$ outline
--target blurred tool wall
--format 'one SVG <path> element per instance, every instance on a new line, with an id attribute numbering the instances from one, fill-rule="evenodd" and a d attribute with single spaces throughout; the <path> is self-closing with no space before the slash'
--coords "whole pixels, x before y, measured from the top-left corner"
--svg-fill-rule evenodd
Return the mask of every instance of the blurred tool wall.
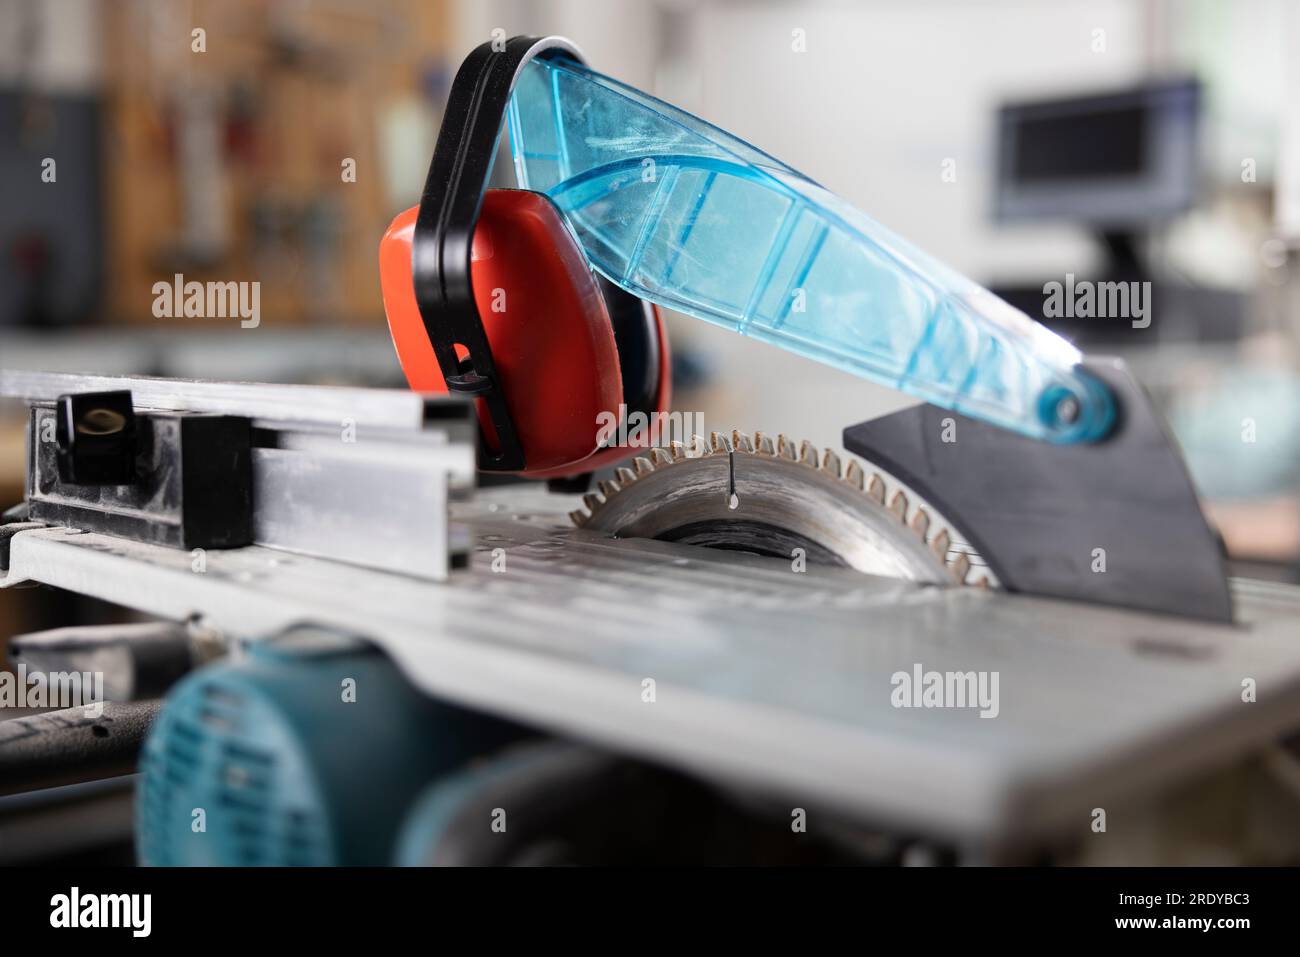
<path id="1" fill-rule="evenodd" d="M 77 317 L 58 309 L 49 321 L 106 320 L 155 326 L 153 282 L 180 272 L 188 279 L 261 280 L 263 312 L 270 323 L 379 321 L 383 313 L 376 295 L 375 240 L 399 205 L 416 194 L 406 175 L 424 164 L 447 84 L 445 9 L 440 3 L 405 0 L 294 3 L 149 0 L 36 2 L 5 0 L 0 18 L 3 82 L 14 89 L 20 141 L 5 148 L 57 152 L 64 181 L 93 172 L 102 194 L 102 297 Z M 94 153 L 67 150 L 68 129 L 59 130 L 60 106 L 72 95 L 93 104 L 103 131 Z M 13 286 L 36 281 L 13 265 L 11 254 L 6 277 Z M 87 254 L 66 246 L 48 252 L 62 260 Z M 39 324 L 31 313 L 5 320 Z M 87 209 L 84 227 L 93 230 L 97 222 Z M 65 261 L 50 267 L 66 276 Z"/>

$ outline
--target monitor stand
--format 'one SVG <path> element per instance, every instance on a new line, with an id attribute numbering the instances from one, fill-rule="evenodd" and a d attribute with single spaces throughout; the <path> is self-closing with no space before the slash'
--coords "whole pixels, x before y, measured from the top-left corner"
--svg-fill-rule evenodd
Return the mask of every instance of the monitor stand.
<path id="1" fill-rule="evenodd" d="M 1100 230 L 1096 236 L 1106 252 L 1106 261 L 1101 271 L 1101 277 L 1110 281 L 1144 281 L 1152 278 L 1144 256 L 1140 249 L 1142 236 L 1136 230 Z"/>

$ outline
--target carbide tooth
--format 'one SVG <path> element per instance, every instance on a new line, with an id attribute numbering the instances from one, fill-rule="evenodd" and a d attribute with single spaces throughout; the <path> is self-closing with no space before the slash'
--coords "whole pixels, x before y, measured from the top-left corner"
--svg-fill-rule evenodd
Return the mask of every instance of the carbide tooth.
<path id="1" fill-rule="evenodd" d="M 790 440 L 783 434 L 779 434 L 777 441 L 777 453 L 778 455 L 791 461 L 797 461 L 798 456 L 796 448 Z"/>
<path id="2" fill-rule="evenodd" d="M 801 464 L 805 464 L 814 468 L 818 468 L 818 454 L 814 446 L 809 441 L 805 440 L 801 442 L 799 450 L 799 460 Z"/>
<path id="3" fill-rule="evenodd" d="M 859 463 L 855 460 L 850 460 L 844 472 L 844 480 L 859 491 L 864 488 L 865 475 L 863 470 Z"/>
<path id="4" fill-rule="evenodd" d="M 971 567 L 969 556 L 964 552 L 958 554 L 950 565 L 953 574 L 959 584 L 964 584 Z"/>
<path id="5" fill-rule="evenodd" d="M 653 463 L 656 467 L 671 464 L 674 456 L 664 449 L 659 447 L 656 447 L 651 450 L 651 456 Z M 681 443 L 672 443 L 679 448 Z"/>
<path id="6" fill-rule="evenodd" d="M 575 526 L 581 527 L 585 525 L 591 516 L 584 510 L 579 509 L 570 512 L 569 515 Z"/>
<path id="7" fill-rule="evenodd" d="M 600 491 L 607 499 L 621 490 L 621 486 L 617 481 L 611 480 L 601 480 L 596 484 Z"/>
<path id="8" fill-rule="evenodd" d="M 878 473 L 872 473 L 866 488 L 867 494 L 883 506 L 885 502 L 886 487 L 884 482 Z"/>
<path id="9" fill-rule="evenodd" d="M 738 430 L 733 430 L 732 437 L 732 450 L 738 452 L 752 452 L 754 448 L 749 435 Z"/>
<path id="10" fill-rule="evenodd" d="M 648 458 L 641 456 L 637 456 L 633 462 L 634 469 L 637 476 L 644 476 L 654 471 L 655 467 L 652 461 Z"/>
<path id="11" fill-rule="evenodd" d="M 693 434 L 687 443 L 685 449 L 685 453 L 687 458 L 700 457 L 708 453 L 710 447 L 708 442 L 701 436 L 697 434 Z"/>
<path id="12" fill-rule="evenodd" d="M 945 560 L 951 543 L 949 532 L 945 529 L 941 529 L 935 536 L 930 545 L 933 552 L 939 559 Z"/>
<path id="13" fill-rule="evenodd" d="M 837 454 L 832 450 L 828 448 L 823 453 L 821 465 L 821 469 L 839 479 L 841 472 L 841 463 Z"/>
<path id="14" fill-rule="evenodd" d="M 906 495 L 900 490 L 897 490 L 889 502 L 889 510 L 893 512 L 901 521 L 905 521 L 908 503 Z"/>
<path id="15" fill-rule="evenodd" d="M 636 481 L 637 476 L 632 470 L 626 467 L 619 467 L 616 471 L 616 477 L 620 487 L 624 487 Z"/>
<path id="16" fill-rule="evenodd" d="M 682 442 L 674 440 L 670 442 L 670 456 L 673 461 L 679 461 L 686 458 L 686 449 Z"/>
<path id="17" fill-rule="evenodd" d="M 723 453 L 731 451 L 726 439 L 720 432 L 714 431 L 710 433 L 709 442 L 709 449 L 715 453 Z"/>
<path id="18" fill-rule="evenodd" d="M 773 444 L 769 436 L 760 431 L 755 433 L 754 440 L 755 449 L 758 454 L 767 455 L 771 455 L 775 454 Z"/>
<path id="19" fill-rule="evenodd" d="M 597 493 L 588 493 L 583 496 L 583 502 L 593 513 L 601 506 L 605 503 L 605 498 L 601 495 Z"/>
<path id="20" fill-rule="evenodd" d="M 925 542 L 930 524 L 930 517 L 924 508 L 918 508 L 911 522 L 911 528 L 918 536 L 922 542 Z"/>

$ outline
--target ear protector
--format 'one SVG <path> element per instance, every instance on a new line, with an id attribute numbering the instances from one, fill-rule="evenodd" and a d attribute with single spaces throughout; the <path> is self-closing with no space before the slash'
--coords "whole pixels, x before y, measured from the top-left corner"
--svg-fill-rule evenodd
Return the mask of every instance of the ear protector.
<path id="1" fill-rule="evenodd" d="M 581 62 L 581 55 L 566 39 L 515 37 L 497 51 L 487 42 L 469 55 L 455 77 L 420 204 L 398 215 L 379 244 L 383 304 L 401 366 L 411 389 L 462 395 L 475 399 L 480 425 L 479 469 L 539 478 L 572 477 L 607 467 L 635 451 L 635 444 L 612 445 L 609 434 L 635 412 L 648 417 L 667 411 L 670 394 L 668 342 L 656 308 L 596 275 L 561 213 L 545 194 L 518 189 L 486 189 L 492 162 L 512 90 L 520 69 L 533 57 L 561 56 Z M 648 445 L 649 429 L 633 430 L 632 437 Z"/>

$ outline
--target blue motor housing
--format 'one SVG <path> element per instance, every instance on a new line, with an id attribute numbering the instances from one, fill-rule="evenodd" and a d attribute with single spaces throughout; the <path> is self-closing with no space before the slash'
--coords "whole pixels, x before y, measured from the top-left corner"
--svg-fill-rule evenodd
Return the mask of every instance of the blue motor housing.
<path id="1" fill-rule="evenodd" d="M 518 726 L 433 700 L 414 689 L 383 652 L 355 639 L 316 629 L 301 628 L 269 641 L 252 644 L 243 659 L 211 665 L 189 676 L 172 691 L 142 750 L 136 845 L 141 863 L 162 866 L 207 865 L 379 865 L 393 863 L 396 832 L 415 796 L 439 776 L 524 734 Z"/>

